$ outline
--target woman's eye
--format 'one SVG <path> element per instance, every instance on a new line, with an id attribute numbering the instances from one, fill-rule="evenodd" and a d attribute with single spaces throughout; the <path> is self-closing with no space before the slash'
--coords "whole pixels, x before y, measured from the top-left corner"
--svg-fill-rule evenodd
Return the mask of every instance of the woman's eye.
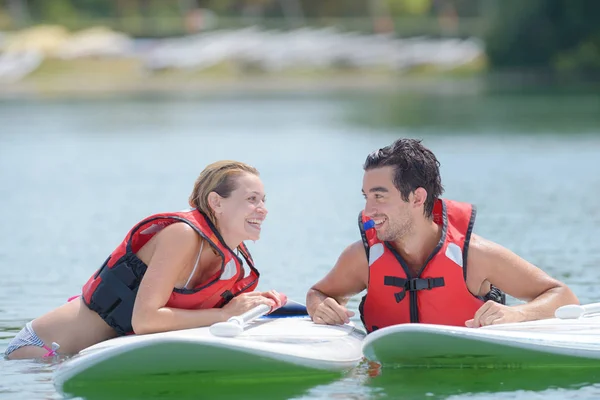
<path id="1" fill-rule="evenodd" d="M 255 202 L 256 200 L 256 196 L 251 196 L 248 200 L 252 202 Z"/>

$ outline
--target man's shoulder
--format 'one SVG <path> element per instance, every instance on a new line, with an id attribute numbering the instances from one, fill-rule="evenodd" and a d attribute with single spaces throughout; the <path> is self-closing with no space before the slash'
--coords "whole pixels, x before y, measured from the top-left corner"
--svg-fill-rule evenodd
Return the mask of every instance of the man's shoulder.
<path id="1" fill-rule="evenodd" d="M 505 261 L 513 256 L 512 252 L 498 243 L 475 234 L 473 234 L 469 243 L 468 254 L 468 261 L 469 268 L 473 267 L 480 268 L 481 266 L 494 265 Z"/>
<path id="2" fill-rule="evenodd" d="M 469 243 L 469 255 L 473 250 L 476 254 L 479 254 L 491 251 L 501 247 L 500 245 L 496 243 L 477 234 L 473 233 L 471 236 Z"/>
<path id="3" fill-rule="evenodd" d="M 340 260 L 350 261 L 356 264 L 363 263 L 368 266 L 368 261 L 366 255 L 365 248 L 361 240 L 352 243 L 345 248 L 342 252 L 340 256 Z"/>

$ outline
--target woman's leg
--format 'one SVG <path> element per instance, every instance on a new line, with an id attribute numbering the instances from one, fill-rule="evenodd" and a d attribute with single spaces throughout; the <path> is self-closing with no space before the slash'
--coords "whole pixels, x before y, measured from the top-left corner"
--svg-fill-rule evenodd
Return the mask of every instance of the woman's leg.
<path id="1" fill-rule="evenodd" d="M 9 359 L 21 359 L 38 358 L 55 355 L 56 353 L 50 348 L 44 345 L 43 341 L 41 341 L 33 329 L 30 321 L 13 339 L 9 344 L 5 352 L 5 356 Z"/>
<path id="2" fill-rule="evenodd" d="M 37 358 L 45 356 L 54 348 L 53 343 L 60 345 L 59 354 L 64 355 L 71 355 L 77 353 L 84 348 L 116 336 L 116 332 L 102 320 L 97 313 L 88 309 L 79 297 L 34 320 L 29 325 L 29 329 L 38 340 L 34 343 L 18 347 L 14 349 L 6 356 L 10 359 L 25 358 Z M 37 341 L 41 342 L 40 346 L 36 346 Z M 17 340 L 16 336 L 13 341 Z"/>

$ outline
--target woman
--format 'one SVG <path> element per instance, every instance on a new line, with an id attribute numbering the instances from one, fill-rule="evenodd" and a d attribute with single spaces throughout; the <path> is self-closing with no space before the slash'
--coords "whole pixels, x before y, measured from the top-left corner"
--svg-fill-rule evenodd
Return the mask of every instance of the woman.
<path id="1" fill-rule="evenodd" d="M 5 353 L 7 359 L 21 359 L 74 354 L 87 347 L 113 337 L 132 333 L 143 334 L 207 326 L 240 314 L 261 304 L 279 307 L 281 302 L 277 292 L 254 292 L 259 276 L 243 240 L 259 240 L 262 223 L 267 215 L 263 185 L 255 168 L 240 162 L 220 161 L 207 166 L 196 181 L 189 202 L 192 210 L 181 212 L 157 214 L 143 220 L 132 228 L 123 241 L 85 285 L 82 294 L 56 309 L 32 321 L 11 341 Z M 251 270 L 246 277 L 240 253 Z"/>

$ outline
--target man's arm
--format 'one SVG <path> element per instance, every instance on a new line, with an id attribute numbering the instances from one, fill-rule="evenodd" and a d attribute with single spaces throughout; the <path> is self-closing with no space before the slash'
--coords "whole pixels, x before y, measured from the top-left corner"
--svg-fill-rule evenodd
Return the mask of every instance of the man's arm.
<path id="1" fill-rule="evenodd" d="M 351 313 L 344 307 L 350 297 L 366 289 L 368 281 L 368 263 L 362 242 L 358 241 L 347 247 L 341 254 L 336 263 L 327 275 L 309 289 L 306 300 L 308 311 L 314 322 L 328 324 L 339 324 L 347 322 Z"/>
<path id="2" fill-rule="evenodd" d="M 491 284 L 508 294 L 528 303 L 511 307 L 503 306 L 497 303 L 488 302 L 477 311 L 473 320 L 466 322 L 468 326 L 476 326 L 551 318 L 558 307 L 568 304 L 579 304 L 577 297 L 565 284 L 553 278 L 537 267 L 500 245 L 472 234 L 467 261 L 467 285 L 474 294 L 482 295 L 486 294 Z"/>

